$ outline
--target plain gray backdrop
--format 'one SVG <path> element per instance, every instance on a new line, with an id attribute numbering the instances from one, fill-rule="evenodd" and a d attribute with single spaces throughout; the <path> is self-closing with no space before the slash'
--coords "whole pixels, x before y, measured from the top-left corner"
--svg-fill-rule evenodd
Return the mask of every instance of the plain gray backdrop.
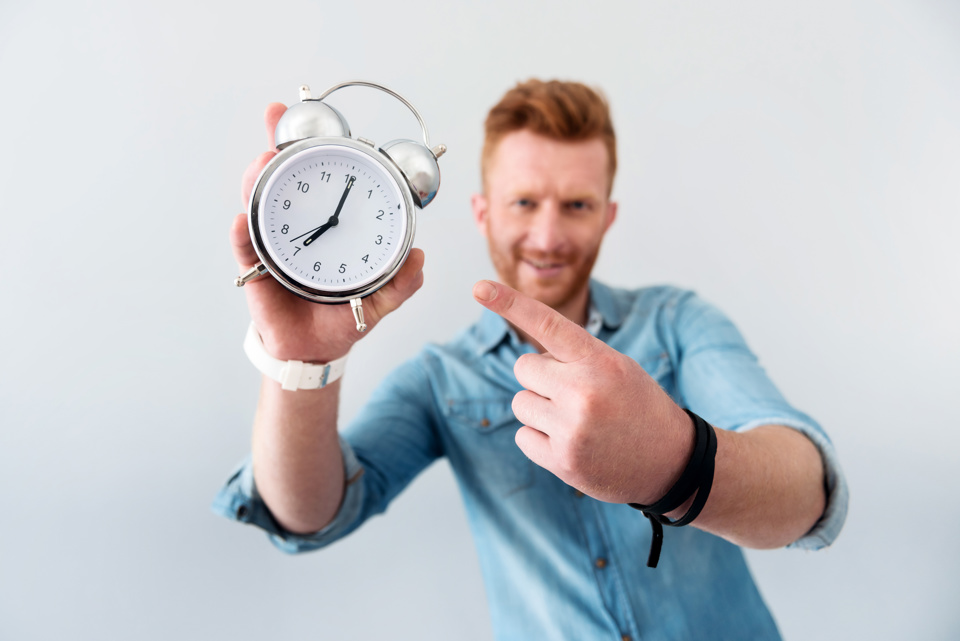
<path id="1" fill-rule="evenodd" d="M 342 414 L 347 421 L 382 376 L 428 341 L 446 341 L 479 314 L 470 286 L 493 273 L 469 213 L 469 195 L 479 188 L 478 162 L 485 111 L 515 82 L 532 76 L 582 80 L 603 90 L 611 102 L 619 136 L 620 167 L 614 190 L 621 212 L 604 245 L 595 275 L 617 287 L 667 283 L 693 289 L 731 315 L 787 399 L 822 422 L 836 443 L 852 491 L 849 518 L 836 545 L 817 554 L 782 550 L 747 554 L 760 585 L 787 639 L 954 639 L 960 637 L 960 577 L 957 425 L 960 196 L 960 6 L 932 0 L 770 2 L 327 1 L 138 3 L 49 1 L 0 3 L 0 184 L 3 196 L 0 267 L 0 639 L 491 639 L 485 596 L 462 507 L 446 462 L 432 466 L 391 508 L 352 537 L 322 552 L 287 558 L 259 532 L 212 515 L 208 505 L 236 462 L 247 454 L 259 377 L 240 350 L 248 316 L 226 239 L 230 221 L 240 211 L 239 176 L 265 145 L 261 114 L 268 101 L 295 102 L 302 82 L 316 91 L 355 77 L 384 83 L 408 97 L 423 113 L 434 141 L 448 144 L 439 196 L 419 217 L 417 243 L 427 254 L 425 287 L 354 349 L 345 383 Z M 417 123 L 400 104 L 358 88 L 331 98 L 358 134 L 379 142 L 418 135 Z"/>

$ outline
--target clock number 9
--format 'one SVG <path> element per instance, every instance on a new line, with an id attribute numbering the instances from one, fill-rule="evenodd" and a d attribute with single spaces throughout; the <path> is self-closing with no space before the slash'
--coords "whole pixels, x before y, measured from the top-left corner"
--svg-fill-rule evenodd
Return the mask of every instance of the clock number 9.
<path id="1" fill-rule="evenodd" d="M 285 200 L 283 204 L 283 208 L 284 210 L 288 210 L 289 209 L 291 205 L 291 201 L 289 200 Z"/>

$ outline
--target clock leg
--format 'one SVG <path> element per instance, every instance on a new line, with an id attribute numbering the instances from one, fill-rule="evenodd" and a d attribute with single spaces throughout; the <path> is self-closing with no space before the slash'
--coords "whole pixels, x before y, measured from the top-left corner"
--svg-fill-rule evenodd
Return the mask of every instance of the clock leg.
<path id="1" fill-rule="evenodd" d="M 350 299 L 351 308 L 356 322 L 357 331 L 362 332 L 366 330 L 367 326 L 364 320 L 364 318 L 361 298 Z"/>
<path id="2" fill-rule="evenodd" d="M 237 287 L 241 287 L 252 280 L 268 272 L 268 270 L 262 263 L 258 263 L 249 270 L 235 279 L 234 283 Z"/>

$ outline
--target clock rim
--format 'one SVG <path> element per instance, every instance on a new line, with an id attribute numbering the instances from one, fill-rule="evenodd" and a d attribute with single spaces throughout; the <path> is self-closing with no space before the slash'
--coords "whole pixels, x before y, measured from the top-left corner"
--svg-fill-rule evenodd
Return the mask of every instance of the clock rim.
<path id="1" fill-rule="evenodd" d="M 381 288 L 393 278 L 405 262 L 413 245 L 416 220 L 415 211 L 416 207 L 408 184 L 401 171 L 392 160 L 381 151 L 353 139 L 336 137 L 315 137 L 296 142 L 280 151 L 263 169 L 256 180 L 248 208 L 248 230 L 257 256 L 272 276 L 288 290 L 304 299 L 323 304 L 344 304 L 354 299 L 366 297 Z M 262 193 L 274 172 L 292 156 L 311 148 L 329 145 L 347 147 L 359 152 L 384 168 L 398 184 L 401 197 L 405 205 L 406 229 L 400 250 L 396 256 L 372 282 L 355 289 L 335 292 L 321 288 L 309 287 L 290 277 L 279 264 L 272 259 L 260 234 L 258 223 Z"/>

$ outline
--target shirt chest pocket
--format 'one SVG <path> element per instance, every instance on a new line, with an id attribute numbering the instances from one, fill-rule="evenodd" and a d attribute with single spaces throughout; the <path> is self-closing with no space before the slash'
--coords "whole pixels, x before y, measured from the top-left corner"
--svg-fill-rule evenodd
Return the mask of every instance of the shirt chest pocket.
<path id="1" fill-rule="evenodd" d="M 521 425 L 514 415 L 511 407 L 512 397 L 493 399 L 449 399 L 444 412 L 455 448 L 450 453 L 451 464 L 459 468 L 458 472 L 470 480 L 472 485 L 481 491 L 486 490 L 497 496 L 507 496 L 530 485 L 533 478 L 533 464 L 523 453 L 515 443 L 515 434 Z"/>

